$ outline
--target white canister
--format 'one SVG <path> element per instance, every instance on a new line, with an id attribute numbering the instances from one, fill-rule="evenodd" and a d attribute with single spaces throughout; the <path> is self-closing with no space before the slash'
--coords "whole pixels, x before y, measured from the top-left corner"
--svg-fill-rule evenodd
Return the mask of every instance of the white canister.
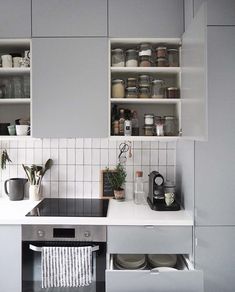
<path id="1" fill-rule="evenodd" d="M 145 125 L 150 126 L 152 126 L 154 123 L 154 115 L 152 114 L 145 114 L 144 117 Z"/>
<path id="2" fill-rule="evenodd" d="M 1 56 L 2 62 L 2 67 L 4 68 L 8 68 L 12 67 L 12 56 L 10 55 L 3 55 Z"/>
<path id="3" fill-rule="evenodd" d="M 41 200 L 42 196 L 41 195 L 41 189 L 39 185 L 30 185 L 29 188 L 29 200 L 33 201 L 37 201 Z"/>
<path id="4" fill-rule="evenodd" d="M 21 67 L 22 61 L 23 63 L 23 58 L 21 57 L 13 57 L 13 67 Z"/>

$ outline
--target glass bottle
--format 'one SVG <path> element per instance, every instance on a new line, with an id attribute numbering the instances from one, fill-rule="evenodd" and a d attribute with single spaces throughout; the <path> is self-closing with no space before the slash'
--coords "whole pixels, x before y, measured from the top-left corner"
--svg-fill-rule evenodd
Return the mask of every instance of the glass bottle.
<path id="1" fill-rule="evenodd" d="M 123 136 L 124 135 L 124 131 L 125 115 L 125 111 L 124 109 L 120 109 L 119 112 L 119 135 Z"/>
<path id="2" fill-rule="evenodd" d="M 139 136 L 139 122 L 138 118 L 137 113 L 138 112 L 134 111 L 132 113 L 132 120 L 131 118 L 132 126 L 132 136 Z"/>
<path id="3" fill-rule="evenodd" d="M 144 181 L 143 183 L 143 172 L 141 171 L 136 171 L 134 186 L 134 202 L 137 204 L 144 204 L 145 202 Z"/>

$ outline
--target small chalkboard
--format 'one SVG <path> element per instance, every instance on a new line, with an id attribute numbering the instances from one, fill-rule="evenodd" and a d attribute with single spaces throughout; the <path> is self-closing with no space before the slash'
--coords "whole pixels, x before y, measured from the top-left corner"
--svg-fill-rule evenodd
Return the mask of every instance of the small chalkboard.
<path id="1" fill-rule="evenodd" d="M 100 178 L 101 183 L 100 194 L 102 198 L 110 198 L 114 197 L 114 194 L 113 189 L 109 181 L 108 176 L 108 171 L 106 170 L 101 170 L 101 180 Z M 109 172 L 115 172 L 115 170 L 109 170 Z"/>

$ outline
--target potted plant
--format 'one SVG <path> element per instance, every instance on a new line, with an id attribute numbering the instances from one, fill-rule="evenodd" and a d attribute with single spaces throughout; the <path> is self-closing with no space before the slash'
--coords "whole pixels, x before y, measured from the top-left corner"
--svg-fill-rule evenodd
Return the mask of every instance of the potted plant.
<path id="1" fill-rule="evenodd" d="M 123 166 L 119 163 L 114 170 L 109 170 L 111 169 L 107 168 L 108 179 L 113 189 L 115 199 L 120 200 L 124 200 L 125 198 L 125 191 L 123 187 L 126 180 L 126 172 Z"/>
<path id="2" fill-rule="evenodd" d="M 28 180 L 30 184 L 29 189 L 29 199 L 35 201 L 37 201 L 41 199 L 41 187 L 42 179 L 46 172 L 46 171 L 50 169 L 53 163 L 52 159 L 48 159 L 46 163 L 45 164 L 44 168 L 41 166 L 36 165 L 26 166 L 23 163 L 22 165 L 24 169 L 27 176 Z"/>

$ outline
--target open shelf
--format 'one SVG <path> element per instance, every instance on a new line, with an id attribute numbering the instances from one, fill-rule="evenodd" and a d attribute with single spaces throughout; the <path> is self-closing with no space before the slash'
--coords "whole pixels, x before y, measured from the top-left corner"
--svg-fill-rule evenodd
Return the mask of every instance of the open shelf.
<path id="1" fill-rule="evenodd" d="M 181 102 L 181 100 L 179 99 L 169 99 L 165 98 L 161 99 L 146 98 L 112 98 L 110 99 L 111 103 L 126 104 L 180 104 Z"/>
<path id="2" fill-rule="evenodd" d="M 108 137 L 110 140 L 123 141 L 156 141 L 167 142 L 176 141 L 181 137 L 177 136 L 114 136 L 112 135 Z"/>
<path id="3" fill-rule="evenodd" d="M 0 68 L 0 75 L 8 76 L 11 75 L 9 76 L 15 75 L 19 75 L 30 74 L 30 69 L 29 67 L 25 68 L 25 67 L 20 68 L 22 67 L 17 67 L 15 68 Z"/>
<path id="4" fill-rule="evenodd" d="M 173 74 L 177 74 L 181 72 L 181 71 L 180 67 L 111 67 L 111 73 L 156 73 Z"/>
<path id="5" fill-rule="evenodd" d="M 30 98 L 13 98 L 9 99 L 0 99 L 0 104 L 30 104 L 31 100 Z"/>

